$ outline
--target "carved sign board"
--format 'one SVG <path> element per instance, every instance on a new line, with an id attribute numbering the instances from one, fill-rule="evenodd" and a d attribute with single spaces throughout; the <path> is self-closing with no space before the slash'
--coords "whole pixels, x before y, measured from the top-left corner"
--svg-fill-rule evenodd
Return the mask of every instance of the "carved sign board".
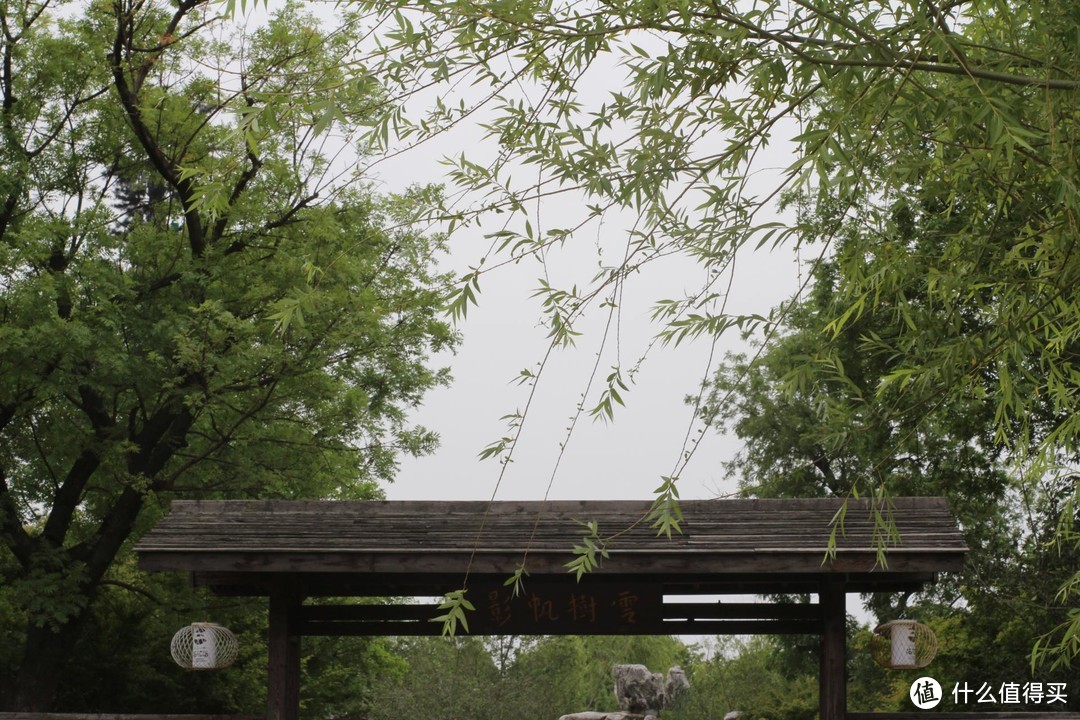
<path id="1" fill-rule="evenodd" d="M 515 597 L 510 587 L 480 584 L 469 588 L 468 597 L 477 610 L 469 616 L 470 633 L 475 634 L 642 634 L 662 624 L 663 593 L 660 584 L 558 583 L 525 582 L 524 589 Z"/>

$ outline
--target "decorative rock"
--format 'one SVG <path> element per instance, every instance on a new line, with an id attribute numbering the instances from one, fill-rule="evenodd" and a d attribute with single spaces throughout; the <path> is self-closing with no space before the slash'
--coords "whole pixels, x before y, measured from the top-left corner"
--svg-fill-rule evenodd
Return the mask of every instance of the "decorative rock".
<path id="1" fill-rule="evenodd" d="M 658 673 L 652 673 L 643 665 L 616 665 L 613 669 L 615 681 L 615 694 L 621 711 L 613 713 L 593 712 L 585 712 L 563 715 L 558 720 L 657 720 L 660 710 L 670 707 L 678 696 L 690 687 L 683 670 L 677 666 L 669 669 L 666 680 Z"/>
<path id="2" fill-rule="evenodd" d="M 615 693 L 620 709 L 634 713 L 657 714 L 664 705 L 666 697 L 663 677 L 658 673 L 651 673 L 645 665 L 616 665 L 613 670 L 615 681 Z"/>
<path id="3" fill-rule="evenodd" d="M 558 720 L 645 720 L 643 715 L 625 712 L 603 713 L 605 712 L 580 712 L 561 716 Z"/>
<path id="4" fill-rule="evenodd" d="M 739 720 L 743 715 L 743 713 L 739 711 L 731 711 L 724 716 L 723 720 Z"/>
<path id="5" fill-rule="evenodd" d="M 678 666 L 674 666 L 668 670 L 667 679 L 665 686 L 666 698 L 666 703 L 665 707 L 671 707 L 678 698 L 690 687 L 690 683 L 684 671 Z"/>

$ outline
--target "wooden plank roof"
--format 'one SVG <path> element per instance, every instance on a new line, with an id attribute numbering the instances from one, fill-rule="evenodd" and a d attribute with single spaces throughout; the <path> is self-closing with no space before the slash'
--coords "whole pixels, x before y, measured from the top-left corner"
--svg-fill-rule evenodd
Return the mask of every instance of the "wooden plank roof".
<path id="1" fill-rule="evenodd" d="M 842 573 L 877 579 L 883 586 L 900 577 L 912 578 L 961 569 L 967 547 L 943 498 L 893 498 L 889 512 L 900 539 L 888 549 L 884 568 L 878 562 L 875 539 L 879 533 L 866 501 L 850 501 L 834 558 L 825 560 L 840 499 L 822 499 L 754 499 L 682 501 L 682 533 L 660 538 L 644 519 L 650 507 L 650 501 L 474 502 L 380 501 L 175 501 L 169 514 L 136 547 L 144 570 L 181 570 L 213 576 L 219 584 L 230 578 L 291 574 L 379 578 L 389 588 L 394 578 L 434 576 L 511 574 L 527 554 L 526 566 L 531 576 L 563 577 L 586 520 L 598 523 L 601 538 L 617 534 L 597 575 L 699 579 L 721 576 L 744 579 Z"/>

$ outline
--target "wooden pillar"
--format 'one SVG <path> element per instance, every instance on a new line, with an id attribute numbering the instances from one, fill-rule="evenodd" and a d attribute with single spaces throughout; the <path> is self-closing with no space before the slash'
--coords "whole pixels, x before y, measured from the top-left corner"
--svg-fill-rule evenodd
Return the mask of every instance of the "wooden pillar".
<path id="1" fill-rule="evenodd" d="M 819 599 L 822 609 L 824 622 L 821 643 L 819 682 L 820 691 L 819 700 L 820 720 L 846 720 L 846 593 L 843 579 L 826 578 L 822 581 Z"/>
<path id="2" fill-rule="evenodd" d="M 296 592 L 287 587 L 277 587 L 271 591 L 269 606 L 268 680 L 268 699 L 267 720 L 299 720 L 300 656 L 299 611 L 301 601 Z"/>

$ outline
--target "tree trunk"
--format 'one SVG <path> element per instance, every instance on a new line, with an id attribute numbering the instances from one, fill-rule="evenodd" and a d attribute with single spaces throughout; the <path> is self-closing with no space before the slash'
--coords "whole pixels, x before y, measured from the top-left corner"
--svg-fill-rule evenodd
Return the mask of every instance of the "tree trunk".
<path id="1" fill-rule="evenodd" d="M 131 532 L 144 503 L 142 491 L 128 485 L 112 502 L 93 537 L 87 541 L 61 551 L 73 513 L 56 503 L 42 535 L 60 556 L 59 567 L 48 562 L 40 567 L 47 573 L 59 573 L 62 577 L 78 564 L 83 569 L 78 583 L 72 583 L 70 592 L 83 598 L 78 610 L 57 627 L 48 623 L 42 628 L 35 623 L 41 620 L 32 618 L 28 626 L 23 659 L 11 688 L 0 687 L 0 710 L 27 712 L 47 712 L 51 710 L 67 664 L 71 661 L 73 650 L 84 629 L 97 588 Z M 154 415 L 153 422 L 132 438 L 141 449 L 129 458 L 128 468 L 132 475 L 153 478 L 186 442 L 186 435 L 194 421 L 194 415 L 181 405 L 179 412 L 166 407 Z M 28 559 L 27 572 L 33 572 L 35 559 Z M 168 489 L 166 484 L 158 483 L 154 489 Z M 97 470 L 95 463 L 89 471 Z"/>
<path id="2" fill-rule="evenodd" d="M 0 709 L 15 712 L 47 712 L 51 710 L 67 665 L 71 658 L 71 651 L 82 630 L 88 611 L 84 610 L 58 628 L 38 627 L 32 624 L 28 628 L 22 662 L 14 679 L 14 686 L 8 689 L 7 697 L 0 698 Z"/>
<path id="3" fill-rule="evenodd" d="M 72 659 L 75 646 L 84 630 L 99 583 L 114 560 L 125 538 L 129 537 L 134 522 L 143 504 L 142 495 L 128 486 L 114 502 L 92 542 L 61 553 L 60 568 L 47 562 L 38 567 L 46 572 L 64 576 L 77 566 L 82 566 L 83 576 L 79 582 L 67 584 L 66 593 L 83 599 L 76 610 L 61 623 L 46 623 L 40 627 L 41 618 L 31 618 L 28 624 L 23 658 L 15 677 L 14 684 L 0 700 L 0 710 L 23 712 L 50 712 L 65 672 Z M 33 572 L 33 563 L 27 572 Z"/>

